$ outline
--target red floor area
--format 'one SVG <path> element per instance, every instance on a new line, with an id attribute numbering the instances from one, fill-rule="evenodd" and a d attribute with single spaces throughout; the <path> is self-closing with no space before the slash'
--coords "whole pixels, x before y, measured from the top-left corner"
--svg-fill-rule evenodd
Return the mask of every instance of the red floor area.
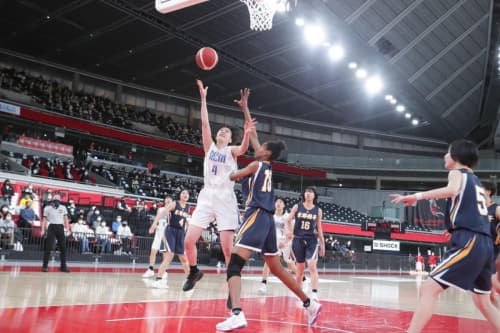
<path id="1" fill-rule="evenodd" d="M 206 301 L 190 300 L 189 301 L 110 304 L 17 308 L 0 310 L 0 332 L 69 332 L 73 333 L 84 332 L 163 332 L 174 333 L 215 332 L 215 324 L 223 319 L 227 312 L 225 308 L 225 300 L 210 300 Z M 290 297 L 246 298 L 242 302 L 249 326 L 236 332 L 282 333 L 303 332 L 403 332 L 411 316 L 411 312 L 329 302 L 323 302 L 323 310 L 315 328 L 310 329 L 305 325 L 306 315 L 295 298 Z M 435 315 L 424 331 L 428 333 L 438 333 L 451 332 L 468 333 L 475 332 L 488 333 L 493 331 L 486 321 L 458 318 L 449 316 Z"/>

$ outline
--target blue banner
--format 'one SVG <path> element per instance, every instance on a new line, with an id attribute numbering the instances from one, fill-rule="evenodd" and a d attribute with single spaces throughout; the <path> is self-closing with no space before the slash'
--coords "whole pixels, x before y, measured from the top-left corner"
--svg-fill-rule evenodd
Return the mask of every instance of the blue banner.
<path id="1" fill-rule="evenodd" d="M 10 104 L 2 102 L 0 102 L 0 111 L 3 112 L 19 116 L 20 114 L 20 108 L 21 107 Z"/>

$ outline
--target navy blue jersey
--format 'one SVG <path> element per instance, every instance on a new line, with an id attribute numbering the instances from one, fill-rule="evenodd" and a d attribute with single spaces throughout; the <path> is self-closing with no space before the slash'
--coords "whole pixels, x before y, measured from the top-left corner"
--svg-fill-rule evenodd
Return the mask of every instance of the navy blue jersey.
<path id="1" fill-rule="evenodd" d="M 482 185 L 476 175 L 469 169 L 461 169 L 459 170 L 462 174 L 462 183 L 460 192 L 452 198 L 447 213 L 448 217 L 453 229 L 467 229 L 474 232 L 490 235 L 490 227 L 488 219 L 488 210 L 486 204 L 486 199 Z"/>
<path id="2" fill-rule="evenodd" d="M 248 176 L 241 181 L 242 199 L 242 201 L 245 207 L 247 206 L 247 200 L 250 190 L 250 189 L 252 178 Z"/>
<path id="3" fill-rule="evenodd" d="M 498 205 L 499 204 L 493 203 L 488 207 L 488 217 L 490 224 L 490 232 L 494 242 L 495 246 L 496 246 L 500 245 L 500 233 L 499 226 L 500 220 L 498 220 L 496 216 L 496 212 Z"/>
<path id="4" fill-rule="evenodd" d="M 246 208 L 260 208 L 272 214 L 274 214 L 275 207 L 274 202 L 274 189 L 272 185 L 272 170 L 270 162 L 259 162 L 259 167 L 255 174 L 250 178 L 248 195 L 246 199 L 245 204 Z"/>
<path id="5" fill-rule="evenodd" d="M 184 229 L 186 222 L 187 218 L 189 218 L 189 206 L 186 204 L 184 208 L 180 205 L 178 201 L 177 201 L 175 206 L 175 210 L 171 212 L 171 217 L 170 219 L 169 226 L 175 228 Z"/>
<path id="6" fill-rule="evenodd" d="M 309 210 L 305 208 L 302 202 L 298 204 L 298 208 L 295 217 L 294 232 L 294 236 L 306 238 L 307 237 L 315 237 L 315 231 L 317 227 L 316 224 L 319 211 L 319 207 L 315 206 Z"/>

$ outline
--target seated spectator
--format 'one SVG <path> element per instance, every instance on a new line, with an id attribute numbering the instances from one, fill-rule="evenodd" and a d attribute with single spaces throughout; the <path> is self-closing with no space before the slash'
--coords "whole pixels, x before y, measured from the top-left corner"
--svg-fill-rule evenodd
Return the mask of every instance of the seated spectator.
<path id="1" fill-rule="evenodd" d="M 23 208 L 26 207 L 26 203 L 29 201 L 33 201 L 30 194 L 26 192 L 23 192 L 21 200 L 19 202 L 19 207 Z"/>
<path id="2" fill-rule="evenodd" d="M 119 240 L 122 246 L 119 251 L 121 255 L 121 253 L 123 253 L 131 255 L 132 254 L 131 249 L 131 243 L 133 235 L 129 226 L 128 225 L 127 221 L 123 221 L 121 225 L 118 228 L 117 233 L 117 237 Z"/>
<path id="3" fill-rule="evenodd" d="M 112 226 L 111 228 L 113 233 L 116 234 L 118 230 L 119 226 L 121 226 L 122 222 L 122 217 L 119 215 L 117 215 L 115 219 L 116 220 L 112 222 Z"/>
<path id="4" fill-rule="evenodd" d="M 22 242 L 23 238 L 22 234 L 15 224 L 12 218 L 12 214 L 8 211 L 0 220 L 0 226 L 1 248 L 3 249 L 14 248 L 19 251 L 22 251 Z"/>
<path id="5" fill-rule="evenodd" d="M 32 230 L 31 229 L 33 225 L 34 221 L 38 221 L 40 220 L 36 213 L 35 212 L 32 207 L 33 201 L 29 200 L 25 202 L 25 206 L 21 209 L 18 223 L 18 227 L 21 228 L 28 230 Z"/>
<path id="6" fill-rule="evenodd" d="M 110 253 L 111 251 L 111 239 L 112 233 L 109 229 L 105 221 L 102 221 L 100 225 L 97 227 L 95 232 L 98 243 L 99 242 L 101 253 Z"/>
<path id="7" fill-rule="evenodd" d="M 9 201 L 10 204 L 11 197 L 14 195 L 14 188 L 13 188 L 9 179 L 6 179 L 3 184 L 1 188 L 1 193 L 4 198 L 6 197 Z"/>
<path id="8" fill-rule="evenodd" d="M 71 229 L 73 237 L 80 242 L 81 246 L 81 253 L 84 254 L 90 253 L 89 240 L 88 238 L 94 236 L 94 232 L 87 224 L 86 225 L 84 220 L 78 220 L 78 222 L 74 224 L 73 224 Z"/>
<path id="9" fill-rule="evenodd" d="M 1 195 L 0 198 L 0 207 L 5 206 L 9 207 L 10 205 L 10 201 L 8 195 Z"/>

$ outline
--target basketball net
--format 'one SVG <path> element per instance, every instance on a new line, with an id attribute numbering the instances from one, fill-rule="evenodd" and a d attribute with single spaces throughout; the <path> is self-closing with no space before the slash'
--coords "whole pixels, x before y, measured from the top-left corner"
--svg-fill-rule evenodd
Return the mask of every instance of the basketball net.
<path id="1" fill-rule="evenodd" d="M 273 17 L 277 9 L 278 5 L 278 0 L 239 0 L 246 4 L 248 8 L 250 16 L 250 29 L 257 31 L 266 31 L 271 29 L 272 25 Z"/>

